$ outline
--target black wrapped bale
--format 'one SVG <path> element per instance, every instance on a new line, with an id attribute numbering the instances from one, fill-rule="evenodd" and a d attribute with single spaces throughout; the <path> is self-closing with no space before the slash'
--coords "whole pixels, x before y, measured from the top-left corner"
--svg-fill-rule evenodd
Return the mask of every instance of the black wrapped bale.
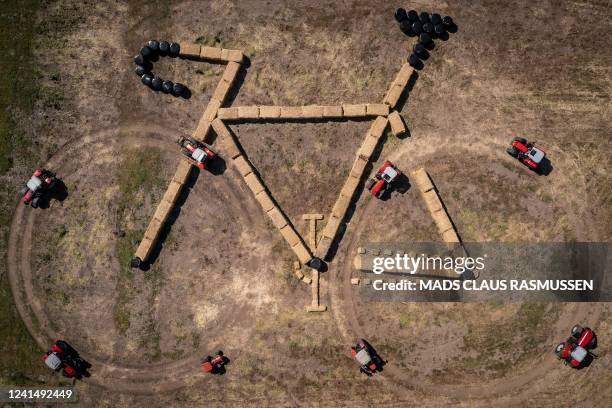
<path id="1" fill-rule="evenodd" d="M 142 83 L 147 86 L 151 86 L 151 85 L 153 78 L 150 74 L 143 74 L 141 78 Z"/>
<path id="2" fill-rule="evenodd" d="M 145 46 L 140 49 L 140 54 L 145 58 L 143 59 L 148 59 L 152 54 L 152 53 L 151 49 L 146 46 Z"/>
<path id="3" fill-rule="evenodd" d="M 168 93 L 167 94 L 172 92 L 174 84 L 172 81 L 168 80 L 164 80 L 162 83 L 162 88 L 161 88 L 164 93 Z"/>
<path id="4" fill-rule="evenodd" d="M 422 27 L 420 22 L 418 21 L 414 21 L 411 26 L 412 32 L 414 32 L 416 36 L 417 35 L 421 34 L 422 31 Z"/>
<path id="5" fill-rule="evenodd" d="M 168 55 L 170 50 L 170 46 L 168 42 L 166 41 L 161 41 L 159 44 L 159 51 L 160 55 L 164 56 Z"/>
<path id="6" fill-rule="evenodd" d="M 442 23 L 442 19 L 440 14 L 436 13 L 433 13 L 430 18 L 431 23 L 435 26 L 435 25 L 440 24 Z"/>
<path id="7" fill-rule="evenodd" d="M 179 83 L 175 83 L 173 87 L 172 94 L 176 96 L 182 96 L 186 91 L 186 90 L 185 86 Z"/>
<path id="8" fill-rule="evenodd" d="M 416 69 L 420 69 L 423 67 L 423 63 L 422 62 L 417 55 L 413 54 L 411 54 L 408 59 L 408 62 L 410 66 Z"/>
<path id="9" fill-rule="evenodd" d="M 452 27 L 454 24 L 453 19 L 449 16 L 445 16 L 442 20 L 443 25 L 447 28 Z"/>
<path id="10" fill-rule="evenodd" d="M 153 53 L 154 51 L 154 53 L 159 51 L 159 42 L 155 40 L 150 40 L 151 41 L 148 41 L 147 46 Z"/>
<path id="11" fill-rule="evenodd" d="M 419 17 L 417 12 L 415 10 L 411 10 L 407 12 L 407 17 L 409 21 L 413 22 L 417 21 Z"/>
<path id="12" fill-rule="evenodd" d="M 134 58 L 134 61 L 136 65 L 144 65 L 145 61 L 144 56 L 143 58 L 142 54 L 138 53 Z"/>
<path id="13" fill-rule="evenodd" d="M 170 42 L 169 45 L 169 55 L 172 57 L 177 57 L 180 51 L 180 46 L 178 43 L 174 42 Z"/>
<path id="14" fill-rule="evenodd" d="M 401 8 L 398 8 L 395 13 L 395 18 L 398 23 L 400 23 L 405 20 L 407 20 L 408 17 L 405 9 Z"/>
<path id="15" fill-rule="evenodd" d="M 157 77 L 156 77 L 152 79 L 151 84 L 152 89 L 156 90 L 157 91 L 161 90 L 163 81 L 162 80 L 161 78 Z"/>
<path id="16" fill-rule="evenodd" d="M 421 12 L 419 16 L 419 19 L 422 25 L 423 24 L 430 22 L 430 18 L 429 13 L 425 12 Z"/>
<path id="17" fill-rule="evenodd" d="M 414 45 L 413 49 L 413 53 L 422 59 L 425 59 L 429 57 L 429 54 L 425 47 L 422 44 L 418 43 Z"/>
<path id="18" fill-rule="evenodd" d="M 419 37 L 419 42 L 424 45 L 427 45 L 431 43 L 431 37 L 426 33 L 421 33 Z"/>
<path id="19" fill-rule="evenodd" d="M 423 32 L 427 33 L 431 35 L 434 31 L 434 26 L 429 22 L 428 22 L 424 24 L 423 23 L 422 28 Z"/>
<path id="20" fill-rule="evenodd" d="M 141 66 L 137 66 L 137 67 L 135 71 L 136 75 L 139 75 L 137 76 L 141 77 L 148 72 L 145 68 L 146 67 Z"/>
<path id="21" fill-rule="evenodd" d="M 434 26 L 434 31 L 437 36 L 441 36 L 445 34 L 446 30 L 443 24 L 438 24 Z"/>
<path id="22" fill-rule="evenodd" d="M 406 20 L 404 20 L 399 24 L 400 28 L 401 31 L 405 34 L 409 36 L 413 36 L 415 35 L 411 28 L 411 24 L 410 21 Z"/>

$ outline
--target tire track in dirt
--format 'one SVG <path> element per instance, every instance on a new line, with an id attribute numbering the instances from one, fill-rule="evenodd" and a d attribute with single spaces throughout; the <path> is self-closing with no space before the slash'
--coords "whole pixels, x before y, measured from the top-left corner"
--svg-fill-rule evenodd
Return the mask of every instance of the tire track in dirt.
<path id="1" fill-rule="evenodd" d="M 360 324 L 358 318 L 359 308 L 355 303 L 355 289 L 350 282 L 353 266 L 351 254 L 356 254 L 357 241 L 366 226 L 361 220 L 374 219 L 366 215 L 373 212 L 378 202 L 370 199 L 362 208 L 356 210 L 350 223 L 357 226 L 340 244 L 346 249 L 337 252 L 340 256 L 334 260 L 330 272 L 328 301 L 339 332 L 348 344 L 352 344 L 356 338 L 368 338 L 368 333 L 374 333 L 369 324 Z M 470 385 L 435 385 L 417 381 L 392 364 L 386 365 L 381 377 L 399 387 L 408 385 L 421 392 L 432 395 L 440 395 L 456 399 L 489 398 L 505 394 L 523 392 L 529 393 L 529 389 L 522 388 L 543 377 L 560 364 L 552 352 L 534 358 L 529 366 L 521 365 L 520 369 L 502 378 Z M 565 305 L 565 313 L 555 322 L 555 333 L 563 333 L 576 322 L 587 319 L 597 321 L 600 317 L 600 310 L 593 314 L 585 303 Z M 444 147 L 454 152 L 459 149 L 468 150 L 460 143 L 446 143 Z M 434 152 L 434 146 L 441 146 L 428 139 L 427 143 L 432 151 L 418 150 L 426 155 Z M 485 145 L 486 153 L 494 157 L 499 153 L 494 147 Z M 389 155 L 389 160 L 394 161 L 404 152 L 399 151 Z M 573 162 L 574 167 L 580 172 L 578 165 Z"/>
<path id="2" fill-rule="evenodd" d="M 17 309 L 29 332 L 42 350 L 46 350 L 51 340 L 65 337 L 51 328 L 41 297 L 37 296 L 33 285 L 30 258 L 32 247 L 32 235 L 37 213 L 31 210 L 27 215 L 25 206 L 19 204 L 15 211 L 10 231 L 7 257 L 9 282 Z M 92 376 L 83 381 L 110 389 L 138 394 L 147 394 L 175 390 L 206 378 L 199 367 L 200 358 L 199 353 L 171 362 L 145 365 L 118 365 L 110 363 L 100 356 L 89 354 L 87 350 L 82 350 L 81 355 L 93 365 Z M 114 160 L 113 152 L 120 146 L 134 144 L 166 148 L 173 143 L 161 135 L 178 133 L 156 126 L 135 124 L 121 129 L 106 129 L 94 136 L 89 136 L 62 146 L 61 153 L 51 158 L 46 165 L 57 170 L 58 174 L 69 174 L 85 160 L 93 160 L 94 153 L 98 160 L 108 158 Z M 242 197 L 241 190 L 236 188 L 234 180 L 223 177 L 222 194 L 232 197 L 231 203 L 241 203 L 242 207 L 230 204 L 226 207 L 226 211 L 231 217 L 244 216 L 250 224 L 257 225 L 256 221 L 253 217 L 255 205 L 248 197 Z M 225 312 L 220 327 L 236 324 L 240 316 L 244 315 L 247 307 L 238 307 Z M 208 331 L 209 337 L 214 338 L 222 329 Z M 147 129 L 149 137 L 135 136 L 142 133 L 142 129 Z M 126 134 L 119 141 L 112 137 L 119 133 Z M 69 160 L 77 156 L 80 160 Z"/>

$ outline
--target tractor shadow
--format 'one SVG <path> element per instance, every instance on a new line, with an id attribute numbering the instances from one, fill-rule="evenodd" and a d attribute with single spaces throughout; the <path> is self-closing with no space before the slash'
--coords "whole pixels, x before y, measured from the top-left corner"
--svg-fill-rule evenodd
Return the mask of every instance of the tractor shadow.
<path id="1" fill-rule="evenodd" d="M 382 201 L 387 201 L 392 198 L 395 193 L 402 195 L 409 191 L 411 187 L 410 181 L 407 176 L 403 173 L 401 173 L 394 182 L 392 187 L 385 191 L 382 196 L 378 197 Z"/>
<path id="2" fill-rule="evenodd" d="M 39 203 L 39 208 L 43 209 L 47 209 L 51 206 L 51 201 L 55 201 L 62 202 L 68 197 L 68 191 L 67 187 L 64 182 L 60 179 L 56 179 L 55 184 L 52 189 L 48 194 L 44 195 L 41 199 Z"/>
<path id="3" fill-rule="evenodd" d="M 77 350 L 64 340 L 63 342 L 66 344 L 67 348 L 66 353 L 70 356 L 73 361 L 76 374 L 74 378 L 81 380 L 83 377 L 88 378 L 91 376 L 89 369 L 93 366 L 89 362 L 81 357 Z"/>
<path id="4" fill-rule="evenodd" d="M 363 339 L 362 340 L 365 345 L 369 348 L 371 352 L 371 356 L 372 360 L 376 363 L 377 367 L 377 371 L 380 372 L 384 371 L 384 367 L 387 363 L 387 361 L 382 358 L 378 352 L 367 340 Z"/>
<path id="5" fill-rule="evenodd" d="M 536 172 L 538 175 L 547 177 L 552 172 L 554 168 L 552 164 L 548 158 L 544 157 L 540 163 Z"/>

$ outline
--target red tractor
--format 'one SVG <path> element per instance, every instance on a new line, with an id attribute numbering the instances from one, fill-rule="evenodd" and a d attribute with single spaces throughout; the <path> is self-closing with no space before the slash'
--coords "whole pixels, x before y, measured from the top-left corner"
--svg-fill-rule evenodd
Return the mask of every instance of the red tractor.
<path id="1" fill-rule="evenodd" d="M 81 358 L 76 350 L 66 342 L 62 340 L 57 340 L 51 347 L 51 349 L 44 354 L 42 358 L 46 365 L 53 370 L 57 372 L 61 371 L 63 376 L 69 378 L 80 378 L 83 376 L 89 376 L 87 369 L 91 367 L 89 363 Z"/>
<path id="2" fill-rule="evenodd" d="M 224 355 L 221 349 L 214 358 L 210 355 L 203 359 L 201 363 L 201 367 L 205 373 L 220 374 L 225 373 L 225 364 L 227 364 L 228 360 Z"/>
<path id="3" fill-rule="evenodd" d="M 559 358 L 563 360 L 573 368 L 580 368 L 585 366 L 594 356 L 591 352 L 597 345 L 597 340 L 596 335 L 593 330 L 576 325 L 571 329 L 571 335 L 566 342 L 561 343 L 556 346 L 555 352 Z"/>
<path id="4" fill-rule="evenodd" d="M 366 182 L 366 187 L 375 197 L 380 198 L 387 192 L 389 188 L 396 179 L 401 175 L 401 171 L 394 165 L 390 161 L 386 161 L 378 170 L 375 176 Z"/>
<path id="5" fill-rule="evenodd" d="M 361 338 L 354 347 L 351 347 L 351 355 L 360 365 L 360 371 L 369 376 L 382 369 L 383 364 L 382 360 L 368 342 Z"/>
<path id="6" fill-rule="evenodd" d="M 540 148 L 536 147 L 534 143 L 527 142 L 526 138 L 515 137 L 506 152 L 520 161 L 532 170 L 537 170 L 545 157 L 545 151 Z"/>
<path id="7" fill-rule="evenodd" d="M 206 144 L 202 143 L 187 137 L 181 137 L 176 141 L 181 147 L 181 153 L 187 157 L 192 163 L 201 169 L 205 169 L 207 163 L 215 157 L 216 153 L 211 150 Z"/>
<path id="8" fill-rule="evenodd" d="M 57 179 L 55 174 L 45 169 L 37 169 L 28 181 L 23 186 L 19 193 L 22 200 L 25 205 L 30 205 L 34 208 L 38 208 L 41 203 L 41 200 L 48 198 L 53 191 L 57 183 Z"/>

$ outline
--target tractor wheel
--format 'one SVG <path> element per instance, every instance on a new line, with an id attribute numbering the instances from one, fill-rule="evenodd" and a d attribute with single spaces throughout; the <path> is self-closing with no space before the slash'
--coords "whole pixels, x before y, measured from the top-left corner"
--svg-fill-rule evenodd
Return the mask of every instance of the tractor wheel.
<path id="1" fill-rule="evenodd" d="M 212 356 L 208 355 L 204 360 L 204 361 L 211 362 L 212 360 Z"/>
<path id="2" fill-rule="evenodd" d="M 595 335 L 588 344 L 587 347 L 587 349 L 595 349 L 597 346 L 597 339 Z"/>
<path id="3" fill-rule="evenodd" d="M 172 57 L 177 57 L 180 51 L 180 46 L 179 44 L 174 42 L 170 42 L 169 45 L 169 55 Z"/>
<path id="4" fill-rule="evenodd" d="M 221 356 L 222 358 L 224 354 L 223 355 L 223 351 L 219 350 L 217 353 L 217 355 Z"/>
<path id="5" fill-rule="evenodd" d="M 520 137 L 516 137 L 513 140 L 513 141 L 517 141 L 522 144 L 526 145 L 527 144 L 527 140 L 524 138 Z"/>
<path id="6" fill-rule="evenodd" d="M 365 186 L 367 190 L 371 190 L 371 189 L 375 183 L 375 180 L 373 179 L 368 179 L 365 185 Z"/>
<path id="7" fill-rule="evenodd" d="M 31 202 L 31 207 L 33 208 L 37 208 L 39 207 L 40 197 L 35 197 Z"/>
<path id="8" fill-rule="evenodd" d="M 583 330 L 582 326 L 578 325 L 575 325 L 571 330 L 571 334 L 574 338 L 578 339 Z"/>
<path id="9" fill-rule="evenodd" d="M 565 343 L 559 343 L 555 348 L 555 354 L 557 354 L 561 359 L 560 355 L 561 351 L 565 348 Z"/>
<path id="10" fill-rule="evenodd" d="M 506 149 L 507 153 L 513 157 L 517 158 L 518 154 L 518 150 L 513 146 Z"/>

